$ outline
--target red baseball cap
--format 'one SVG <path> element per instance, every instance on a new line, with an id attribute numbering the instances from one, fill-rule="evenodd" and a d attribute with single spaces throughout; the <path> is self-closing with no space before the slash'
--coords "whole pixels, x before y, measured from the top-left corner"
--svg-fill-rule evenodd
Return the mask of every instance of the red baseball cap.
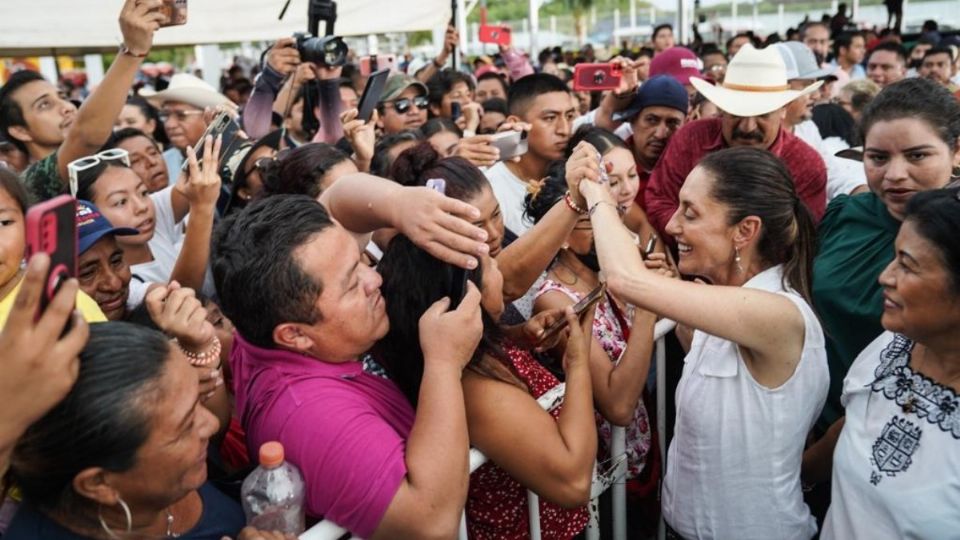
<path id="1" fill-rule="evenodd" d="M 692 50 L 682 47 L 676 46 L 668 49 L 655 56 L 650 65 L 650 78 L 659 75 L 668 75 L 676 79 L 683 85 L 689 85 L 691 77 L 702 78 L 703 63 Z"/>

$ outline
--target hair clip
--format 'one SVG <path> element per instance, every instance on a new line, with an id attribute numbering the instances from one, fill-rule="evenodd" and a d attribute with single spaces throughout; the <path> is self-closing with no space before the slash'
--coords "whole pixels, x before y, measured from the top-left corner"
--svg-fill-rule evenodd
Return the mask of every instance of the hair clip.
<path id="1" fill-rule="evenodd" d="M 531 196 L 531 200 L 536 200 L 540 193 L 546 182 L 546 178 L 539 180 L 532 180 L 528 182 L 527 187 L 527 191 Z"/>

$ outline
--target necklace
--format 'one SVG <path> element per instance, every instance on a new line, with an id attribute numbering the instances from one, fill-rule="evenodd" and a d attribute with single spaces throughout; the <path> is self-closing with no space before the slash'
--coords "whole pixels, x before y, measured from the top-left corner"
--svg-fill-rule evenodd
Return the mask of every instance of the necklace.
<path id="1" fill-rule="evenodd" d="M 166 520 L 167 524 L 166 531 L 166 538 L 180 538 L 180 533 L 174 533 L 173 530 L 174 517 L 172 513 L 168 507 L 166 510 Z"/>

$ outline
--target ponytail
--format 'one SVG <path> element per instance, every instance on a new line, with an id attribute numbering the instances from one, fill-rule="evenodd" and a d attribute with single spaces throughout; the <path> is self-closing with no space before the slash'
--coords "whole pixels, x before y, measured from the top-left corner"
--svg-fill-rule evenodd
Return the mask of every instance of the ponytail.
<path id="1" fill-rule="evenodd" d="M 732 226 L 750 215 L 760 218 L 762 225 L 757 251 L 762 260 L 769 265 L 784 265 L 784 286 L 793 289 L 811 303 L 812 268 L 817 244 L 816 229 L 811 212 L 797 195 L 792 177 L 782 161 L 769 151 L 752 148 L 729 148 L 709 154 L 698 164 L 714 177 L 712 196 L 728 207 L 728 223 Z"/>

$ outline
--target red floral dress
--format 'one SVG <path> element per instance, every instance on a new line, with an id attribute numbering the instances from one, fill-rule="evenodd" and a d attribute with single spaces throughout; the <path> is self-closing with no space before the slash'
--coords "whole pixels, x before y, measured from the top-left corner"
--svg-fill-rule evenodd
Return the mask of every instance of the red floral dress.
<path id="1" fill-rule="evenodd" d="M 469 539 L 475 540 L 509 540 L 529 538 L 527 490 L 507 473 L 492 462 L 487 462 L 471 475 L 466 510 Z M 542 537 L 546 539 L 570 539 L 584 529 L 589 519 L 587 508 L 564 509 L 540 498 L 540 516 Z M 528 387 L 532 396 L 538 398 L 560 382 L 526 351 L 506 345 L 502 348 L 511 361 L 517 375 Z M 552 410 L 551 414 L 556 420 L 562 406 Z"/>

